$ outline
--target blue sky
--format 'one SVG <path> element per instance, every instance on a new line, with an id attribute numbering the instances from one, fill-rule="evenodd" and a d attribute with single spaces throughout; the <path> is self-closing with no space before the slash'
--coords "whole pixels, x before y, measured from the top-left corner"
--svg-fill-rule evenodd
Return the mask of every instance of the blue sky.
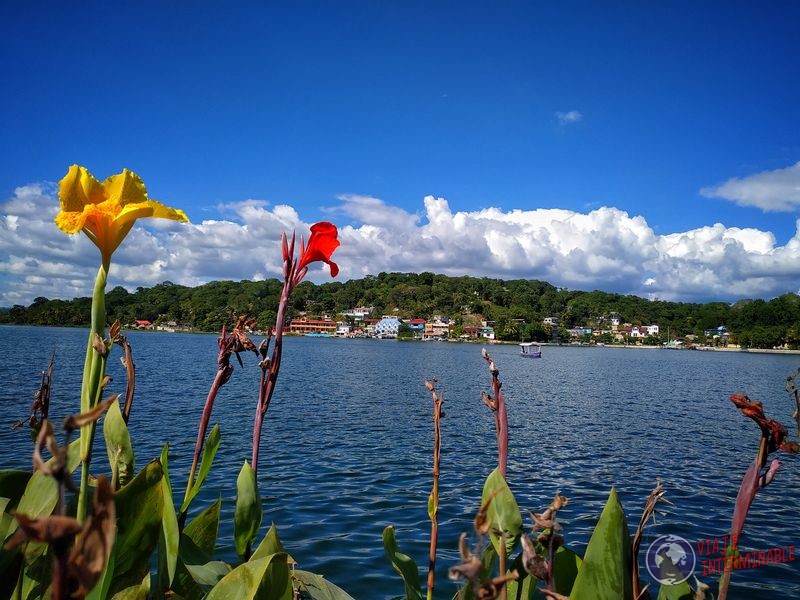
<path id="1" fill-rule="evenodd" d="M 774 250 L 785 249 L 797 233 L 797 208 L 800 204 L 800 152 L 800 36 L 796 35 L 800 4 L 736 2 L 487 3 L 349 2 L 219 3 L 5 3 L 0 10 L 0 56 L 4 64 L 5 91 L 0 97 L 0 197 L 11 206 L 21 187 L 34 185 L 46 198 L 71 163 L 83 164 L 101 178 L 127 167 L 142 175 L 152 196 L 185 210 L 195 224 L 212 218 L 245 224 L 239 205 L 255 198 L 270 215 L 278 204 L 295 208 L 299 224 L 327 218 L 367 238 L 372 214 L 408 214 L 418 217 L 417 230 L 431 224 L 424 196 L 447 199 L 450 211 L 472 214 L 493 207 L 502 212 L 560 209 L 584 215 L 605 206 L 643 219 L 656 237 L 714 226 L 756 230 L 774 237 Z M 766 296 L 800 288 L 800 272 L 787 273 L 784 259 L 778 285 L 711 288 L 706 297 Z M 523 269 L 493 249 L 498 275 L 546 278 L 557 270 Z M 572 287 L 603 287 L 603 271 L 591 268 L 560 283 Z M 646 293 L 644 284 L 661 271 L 639 265 L 636 285 L 609 284 L 613 290 Z M 705 296 L 698 290 L 658 286 L 653 293 L 687 300 Z M 0 297 L 6 288 L 24 289 L 8 266 L 0 277 Z M 0 230 L 5 258 L 16 253 L 9 233 Z M 413 265 L 391 260 L 380 267 L 413 270 Z M 356 276 L 371 269 L 362 264 L 343 273 Z M 196 273 L 185 281 L 198 282 L 217 275 Z M 342 198 L 371 198 L 374 204 L 353 203 Z M 768 172 L 765 189 L 757 175 Z"/>

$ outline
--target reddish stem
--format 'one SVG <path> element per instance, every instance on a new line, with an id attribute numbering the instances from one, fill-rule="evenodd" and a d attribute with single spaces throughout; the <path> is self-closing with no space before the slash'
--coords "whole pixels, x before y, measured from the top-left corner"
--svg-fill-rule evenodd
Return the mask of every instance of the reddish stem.
<path id="1" fill-rule="evenodd" d="M 185 497 L 187 497 L 193 485 L 196 470 L 201 452 L 203 448 L 206 434 L 216 396 L 220 388 L 226 383 L 230 376 L 233 369 L 229 363 L 229 352 L 227 345 L 226 328 L 223 326 L 219 343 L 220 347 L 220 351 L 218 359 L 218 369 L 209 391 L 204 407 L 199 426 L 194 455 L 188 479 Z"/>
<path id="2" fill-rule="evenodd" d="M 275 339 L 272 355 L 268 361 L 262 360 L 261 367 L 262 371 L 259 392 L 259 400 L 256 407 L 252 445 L 252 469 L 257 475 L 262 425 L 273 395 L 281 364 L 282 350 L 282 342 L 285 317 L 289 299 L 294 286 L 293 279 L 293 268 L 287 268 L 284 285 L 279 304 L 278 313 L 276 318 Z"/>
<path id="3" fill-rule="evenodd" d="M 484 349 L 482 354 L 488 365 L 492 378 L 492 384 L 493 398 L 489 407 L 493 410 L 495 416 L 498 450 L 498 468 L 505 479 L 508 453 L 508 423 L 506 407 L 504 397 L 502 390 L 502 383 L 499 379 L 499 371 L 488 352 Z"/>
<path id="4" fill-rule="evenodd" d="M 431 517 L 431 536 L 429 552 L 429 569 L 427 581 L 428 598 L 432 598 L 434 589 L 436 553 L 438 538 L 438 510 L 441 443 L 440 438 L 440 421 L 442 414 L 443 394 L 437 395 L 436 391 L 432 383 L 431 388 L 434 405 L 434 437 L 433 460 L 433 484 L 431 493 L 433 501 L 433 511 Z"/>

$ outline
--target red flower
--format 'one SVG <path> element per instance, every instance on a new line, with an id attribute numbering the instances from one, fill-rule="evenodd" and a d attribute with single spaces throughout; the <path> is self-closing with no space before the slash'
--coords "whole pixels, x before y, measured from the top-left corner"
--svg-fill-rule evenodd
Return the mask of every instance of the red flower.
<path id="1" fill-rule="evenodd" d="M 338 231 L 335 225 L 329 222 L 320 222 L 311 226 L 311 234 L 309 238 L 307 246 L 303 247 L 302 238 L 301 240 L 300 257 L 297 267 L 297 272 L 301 273 L 310 263 L 320 261 L 327 263 L 330 267 L 331 276 L 335 277 L 339 271 L 337 264 L 331 261 L 331 256 L 340 243 L 337 238 Z"/>

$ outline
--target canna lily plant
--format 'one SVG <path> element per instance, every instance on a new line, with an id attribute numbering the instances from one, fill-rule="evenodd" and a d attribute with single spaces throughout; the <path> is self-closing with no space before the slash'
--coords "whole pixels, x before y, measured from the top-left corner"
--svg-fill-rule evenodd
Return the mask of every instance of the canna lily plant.
<path id="1" fill-rule="evenodd" d="M 81 392 L 81 412 L 89 412 L 100 400 L 109 346 L 105 340 L 105 289 L 112 256 L 138 219 L 148 217 L 164 218 L 184 222 L 188 221 L 186 214 L 149 198 L 144 183 L 138 175 L 126 169 L 100 182 L 84 167 L 73 164 L 59 184 L 60 211 L 55 218 L 56 225 L 67 234 L 75 234 L 82 231 L 100 249 L 101 263 L 95 281 L 92 302 L 91 325 L 87 347 Z M 80 441 L 82 470 L 77 515 L 79 522 L 84 520 L 88 505 L 88 480 L 95 426 L 91 424 L 81 431 Z"/>

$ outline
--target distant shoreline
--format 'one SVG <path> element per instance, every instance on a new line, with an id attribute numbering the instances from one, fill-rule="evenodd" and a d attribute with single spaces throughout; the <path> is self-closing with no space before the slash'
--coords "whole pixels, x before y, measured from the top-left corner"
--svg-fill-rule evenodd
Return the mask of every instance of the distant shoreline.
<path id="1" fill-rule="evenodd" d="M 613 348 L 643 350 L 678 350 L 685 351 L 742 353 L 800 355 L 800 349 L 771 349 L 720 347 L 701 346 L 693 348 L 666 348 L 658 346 L 608 344 L 600 347 L 595 344 L 580 344 L 541 342 L 541 346 L 593 348 Z M 464 343 L 494 345 L 517 345 L 521 342 L 513 341 L 478 339 L 452 339 L 454 340 L 443 340 L 448 343 Z M 125 333 L 135 332 L 173 334 L 218 334 L 218 332 L 197 330 L 179 330 L 170 331 L 146 329 L 124 329 Z M 0 326 L 13 327 L 49 327 L 69 329 L 88 329 L 88 325 L 84 326 L 65 326 L 4 323 Z M 287 337 L 305 337 L 304 335 L 292 334 L 287 334 Z M 405 339 L 401 341 L 422 341 L 413 339 Z M 353 338 L 357 339 L 377 339 L 375 338 Z M 256 336 L 264 334 L 255 333 Z M 332 336 L 332 339 L 339 339 Z"/>

